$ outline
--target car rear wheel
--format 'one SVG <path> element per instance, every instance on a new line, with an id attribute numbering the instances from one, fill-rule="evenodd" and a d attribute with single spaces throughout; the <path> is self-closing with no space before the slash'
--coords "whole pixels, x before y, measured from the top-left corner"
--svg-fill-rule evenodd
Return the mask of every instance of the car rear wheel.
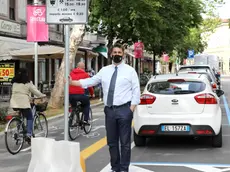
<path id="1" fill-rule="evenodd" d="M 222 147 L 222 128 L 221 126 L 220 133 L 219 131 L 218 135 L 214 136 L 212 136 L 212 146 L 215 147 Z"/>
<path id="2" fill-rule="evenodd" d="M 137 135 L 135 131 L 134 132 L 134 142 L 136 146 L 140 147 L 141 146 L 145 146 L 146 144 L 146 137 L 141 136 Z"/>

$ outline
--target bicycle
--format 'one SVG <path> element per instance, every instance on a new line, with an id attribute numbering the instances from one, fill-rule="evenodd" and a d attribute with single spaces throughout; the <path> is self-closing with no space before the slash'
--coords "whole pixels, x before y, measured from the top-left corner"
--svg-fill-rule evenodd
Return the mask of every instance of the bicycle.
<path id="1" fill-rule="evenodd" d="M 88 123 L 90 124 L 85 124 L 84 121 L 84 116 L 82 106 L 80 102 L 78 100 L 76 107 L 70 107 L 69 110 L 70 114 L 69 115 L 69 125 L 68 130 L 69 136 L 71 140 L 75 140 L 80 134 L 79 133 L 80 129 L 83 130 L 84 130 L 85 134 L 91 133 L 90 132 L 92 128 L 93 120 L 92 114 L 92 110 L 90 107 L 89 114 L 89 118 Z M 73 130 L 76 129 L 76 131 Z M 75 134 L 77 135 L 74 135 Z"/>
<path id="2" fill-rule="evenodd" d="M 14 116 L 7 124 L 5 130 L 5 144 L 8 151 L 13 155 L 17 154 L 22 148 L 24 144 L 24 142 L 27 142 L 30 146 L 30 139 L 28 139 L 26 125 L 25 126 L 26 120 L 20 109 L 14 109 L 18 115 Z M 32 137 L 36 137 L 34 136 L 37 135 L 36 138 L 39 135 L 41 135 L 41 131 L 45 130 L 44 131 L 44 136 L 40 136 L 43 137 L 47 137 L 48 135 L 48 123 L 46 118 L 43 112 L 47 109 L 48 102 L 42 103 L 35 103 L 35 100 L 38 100 L 42 98 L 32 98 L 31 106 L 33 115 L 34 116 L 33 123 Z M 12 136 L 9 138 L 12 138 L 13 142 L 15 141 L 12 146 L 14 146 L 11 148 L 10 144 L 10 140 L 8 140 L 8 136 Z M 10 131 L 11 127 L 14 132 L 15 129 L 15 134 Z M 38 129 L 39 133 L 35 134 Z M 16 149 L 14 151 L 14 147 L 15 145 Z"/>

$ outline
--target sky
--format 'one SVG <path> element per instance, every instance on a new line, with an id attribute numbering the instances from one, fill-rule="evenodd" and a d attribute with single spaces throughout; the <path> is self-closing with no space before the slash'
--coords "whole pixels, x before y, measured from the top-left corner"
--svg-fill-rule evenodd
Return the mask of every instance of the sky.
<path id="1" fill-rule="evenodd" d="M 230 0 L 225 0 L 225 4 L 221 7 L 218 8 L 218 11 L 220 18 L 225 19 L 230 19 Z"/>

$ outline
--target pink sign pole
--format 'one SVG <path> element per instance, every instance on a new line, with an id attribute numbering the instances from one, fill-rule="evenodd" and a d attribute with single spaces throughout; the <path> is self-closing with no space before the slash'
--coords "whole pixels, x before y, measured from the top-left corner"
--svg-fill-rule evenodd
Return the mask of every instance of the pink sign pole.
<path id="1" fill-rule="evenodd" d="M 27 5 L 27 42 L 34 42 L 35 47 L 34 62 L 35 74 L 34 76 L 35 86 L 38 87 L 38 42 L 47 42 L 49 41 L 49 37 L 48 35 L 49 31 L 48 30 L 48 26 L 45 22 L 46 16 L 46 6 L 44 5 Z"/>

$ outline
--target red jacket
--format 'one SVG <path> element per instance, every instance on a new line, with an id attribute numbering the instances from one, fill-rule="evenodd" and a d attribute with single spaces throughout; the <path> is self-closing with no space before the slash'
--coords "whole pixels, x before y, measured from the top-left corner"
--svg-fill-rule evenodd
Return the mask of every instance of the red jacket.
<path id="1" fill-rule="evenodd" d="M 89 78 L 88 72 L 87 74 L 84 70 L 83 70 L 79 68 L 76 68 L 71 71 L 70 75 L 73 81 L 74 80 L 78 80 L 82 79 Z M 77 86 L 74 86 L 70 85 L 69 88 L 69 94 L 83 94 L 85 93 L 85 89 L 81 87 Z M 90 96 L 91 95 L 95 94 L 94 93 L 93 87 L 89 87 Z"/>

